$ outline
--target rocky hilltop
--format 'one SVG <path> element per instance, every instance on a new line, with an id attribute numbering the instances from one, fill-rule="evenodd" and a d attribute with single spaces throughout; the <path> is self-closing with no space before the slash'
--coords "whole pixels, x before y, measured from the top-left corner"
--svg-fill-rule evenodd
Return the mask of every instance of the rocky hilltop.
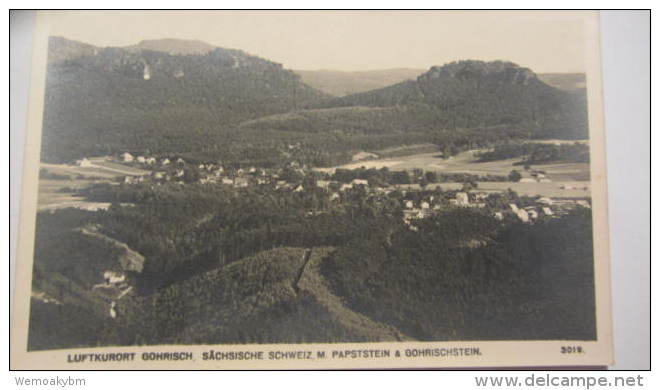
<path id="1" fill-rule="evenodd" d="M 239 122 L 267 115 L 286 112 L 322 99 L 326 95 L 301 82 L 299 76 L 276 63 L 235 49 L 215 48 L 202 42 L 173 40 L 143 41 L 132 47 L 97 47 L 56 37 L 50 39 L 43 132 L 44 137 L 42 159 L 49 161 L 66 161 L 86 156 L 133 150 L 179 151 L 190 148 L 183 145 L 191 133 L 210 133 Z"/>
<path id="2" fill-rule="evenodd" d="M 522 125 L 530 127 L 533 137 L 586 138 L 586 98 L 584 94 L 566 92 L 550 86 L 541 81 L 533 71 L 510 62 L 499 61 L 489 62 L 468 60 L 454 62 L 441 66 L 434 66 L 414 80 L 410 80 L 375 90 L 333 99 L 323 104 L 327 107 L 366 106 L 378 107 L 407 106 L 422 107 L 434 117 L 435 126 L 441 128 L 481 128 L 504 125 Z"/>

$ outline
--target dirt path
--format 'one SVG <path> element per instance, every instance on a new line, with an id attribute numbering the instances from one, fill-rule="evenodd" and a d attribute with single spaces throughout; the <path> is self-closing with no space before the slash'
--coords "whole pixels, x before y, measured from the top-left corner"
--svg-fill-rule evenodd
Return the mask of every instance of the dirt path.
<path id="1" fill-rule="evenodd" d="M 315 296 L 320 305 L 326 308 L 331 314 L 335 316 L 337 321 L 346 327 L 375 341 L 413 341 L 414 339 L 405 335 L 393 326 L 384 324 L 373 320 L 365 315 L 354 311 L 346 306 L 341 298 L 333 293 L 330 289 L 326 281 L 320 273 L 320 266 L 323 260 L 323 257 L 310 249 L 305 252 L 305 256 L 309 256 L 302 269 L 296 285 L 297 290 L 302 291 L 306 291 Z"/>

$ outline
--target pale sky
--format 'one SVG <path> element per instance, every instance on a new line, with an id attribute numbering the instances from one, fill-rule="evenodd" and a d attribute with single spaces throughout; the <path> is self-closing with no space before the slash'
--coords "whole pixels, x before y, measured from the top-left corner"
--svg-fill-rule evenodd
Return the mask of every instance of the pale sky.
<path id="1" fill-rule="evenodd" d="M 53 11 L 50 20 L 50 34 L 101 46 L 125 46 L 135 44 L 141 40 L 166 38 L 197 39 L 218 47 L 240 49 L 257 56 L 283 64 L 285 68 L 308 70 L 326 69 L 350 71 L 395 68 L 425 68 L 461 59 L 494 60 L 509 60 L 539 73 L 585 71 L 585 39 L 584 20 L 593 14 L 576 12 L 454 11 L 95 11 Z"/>

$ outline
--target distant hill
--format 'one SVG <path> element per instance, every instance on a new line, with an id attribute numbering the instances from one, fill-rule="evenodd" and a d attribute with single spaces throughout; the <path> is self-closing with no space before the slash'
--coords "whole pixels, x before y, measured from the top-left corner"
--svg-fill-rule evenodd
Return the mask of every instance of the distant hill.
<path id="1" fill-rule="evenodd" d="M 127 47 L 127 49 L 144 50 L 149 50 L 163 52 L 173 55 L 195 55 L 193 54 L 201 55 L 206 54 L 215 49 L 215 47 L 202 41 L 196 40 L 164 39 L 159 39 L 157 40 L 145 40 L 141 41 L 136 45 Z"/>
<path id="2" fill-rule="evenodd" d="M 569 93 L 550 86 L 541 81 L 533 71 L 509 62 L 458 61 L 441 66 L 435 66 L 415 80 L 406 81 L 376 90 L 336 98 L 324 103 L 324 107 L 368 106 L 375 107 L 408 106 L 421 106 L 429 108 L 435 114 L 435 127 L 446 128 L 475 128 L 502 125 L 524 125 L 530 128 L 533 137 L 586 138 L 586 98 L 583 93 Z"/>
<path id="3" fill-rule="evenodd" d="M 365 71 L 308 70 L 293 70 L 300 75 L 303 82 L 323 92 L 339 97 L 368 91 L 385 87 L 408 80 L 414 80 L 427 71 L 425 69 L 409 68 L 386 69 Z M 567 91 L 577 91 L 586 89 L 586 75 L 582 73 L 541 73 L 537 74 L 539 80 L 553 87 Z"/>
<path id="4" fill-rule="evenodd" d="M 50 39 L 43 132 L 42 161 L 66 161 L 84 156 L 127 151 L 194 149 L 190 139 L 192 134 L 215 132 L 224 127 L 246 120 L 276 113 L 286 112 L 322 99 L 326 95 L 301 82 L 299 76 L 276 63 L 232 49 L 214 48 L 202 42 L 170 40 L 144 41 L 134 46 L 123 48 L 113 47 L 101 48 L 56 37 Z"/>
<path id="5" fill-rule="evenodd" d="M 389 69 L 365 71 L 357 71 L 351 72 L 345 71 L 323 70 L 309 71 L 311 70 L 294 70 L 294 72 L 300 75 L 303 82 L 319 90 L 335 96 L 343 96 L 367 91 L 380 88 L 407 80 L 413 80 L 426 71 L 423 69 L 399 68 Z"/>
<path id="6" fill-rule="evenodd" d="M 584 89 L 565 91 L 546 84 L 532 71 L 509 62 L 460 61 L 433 67 L 416 77 L 417 70 L 407 69 L 352 73 L 332 72 L 303 75 L 309 80 L 321 74 L 328 80 L 339 78 L 361 88 L 403 79 L 384 87 L 339 97 L 334 97 L 306 84 L 299 75 L 277 63 L 233 49 L 216 48 L 203 42 L 169 39 L 144 41 L 132 46 L 103 48 L 52 36 L 49 47 L 41 159 L 45 162 L 63 162 L 85 157 L 127 152 L 178 155 L 235 164 L 273 166 L 286 164 L 291 158 L 316 167 L 346 163 L 354 153 L 410 145 L 431 143 L 448 152 L 484 147 L 504 138 L 548 138 L 581 139 L 587 136 L 586 100 Z M 294 142 L 305 146 L 294 157 L 286 147 Z"/>
<path id="7" fill-rule="evenodd" d="M 543 74 L 538 74 L 539 79 L 547 84 L 559 89 L 570 91 L 578 91 L 586 89 L 586 75 L 583 73 L 545 73 Z"/>

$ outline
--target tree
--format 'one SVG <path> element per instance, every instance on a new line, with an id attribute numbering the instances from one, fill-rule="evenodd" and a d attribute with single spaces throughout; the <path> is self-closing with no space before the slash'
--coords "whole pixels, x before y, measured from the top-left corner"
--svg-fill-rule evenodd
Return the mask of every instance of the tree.
<path id="1" fill-rule="evenodd" d="M 437 174 L 433 171 L 429 171 L 425 172 L 425 178 L 428 183 L 435 183 L 438 181 Z"/>
<path id="2" fill-rule="evenodd" d="M 406 171 L 398 171 L 393 174 L 392 180 L 393 184 L 409 184 L 411 183 L 409 173 Z"/>
<path id="3" fill-rule="evenodd" d="M 509 180 L 513 182 L 517 182 L 521 180 L 522 176 L 517 170 L 512 170 L 509 174 L 508 176 Z"/>

